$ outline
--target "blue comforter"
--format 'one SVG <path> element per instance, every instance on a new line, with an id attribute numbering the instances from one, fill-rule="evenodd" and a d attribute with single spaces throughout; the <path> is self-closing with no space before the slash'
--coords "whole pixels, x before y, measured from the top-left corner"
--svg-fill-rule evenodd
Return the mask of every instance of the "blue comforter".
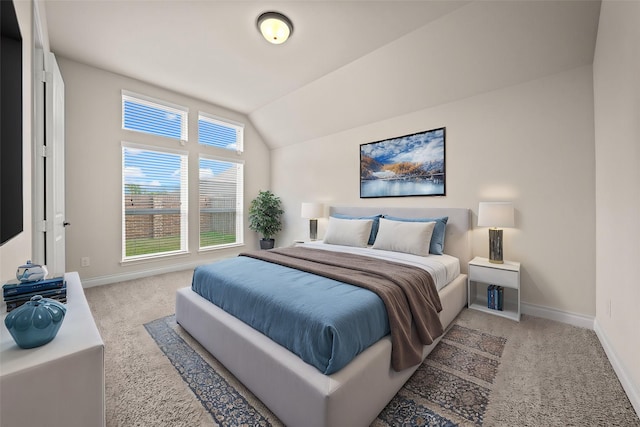
<path id="1" fill-rule="evenodd" d="M 194 270 L 192 288 L 195 292 L 285 347 L 325 374 L 335 373 L 349 363 L 354 357 L 389 333 L 389 323 L 384 303 L 375 293 L 362 288 L 283 266 L 246 257 L 238 257 L 199 267 Z"/>

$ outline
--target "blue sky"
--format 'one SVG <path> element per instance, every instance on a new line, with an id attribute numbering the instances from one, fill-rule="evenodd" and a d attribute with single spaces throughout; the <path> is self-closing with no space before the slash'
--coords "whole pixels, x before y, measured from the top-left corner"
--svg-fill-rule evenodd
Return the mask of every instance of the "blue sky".
<path id="1" fill-rule="evenodd" d="M 124 178 L 125 184 L 134 184 L 143 187 L 149 191 L 158 191 L 179 188 L 180 184 L 181 159 L 179 154 L 157 152 L 143 149 L 128 147 L 124 147 Z M 232 163 L 202 158 L 200 159 L 199 178 L 201 180 L 211 179 L 227 171 L 236 165 Z"/>
<path id="2" fill-rule="evenodd" d="M 361 145 L 361 153 L 366 156 L 372 157 L 377 161 L 384 164 L 390 164 L 402 162 L 416 162 L 423 163 L 425 162 L 444 159 L 444 129 L 438 129 L 433 131 L 395 138 L 376 143 Z"/>
<path id="3" fill-rule="evenodd" d="M 125 184 L 136 184 L 145 187 L 149 190 L 157 189 L 180 188 L 180 170 L 181 160 L 180 155 L 176 154 L 151 151 L 128 147 L 124 147 L 124 169 L 123 173 Z"/>
<path id="4" fill-rule="evenodd" d="M 142 148 L 124 147 L 124 183 L 142 186 L 147 191 L 159 191 L 179 188 L 181 176 L 181 156 L 177 154 L 159 152 Z M 124 128 L 180 140 L 188 136 L 181 134 L 183 122 L 187 120 L 187 114 L 172 112 L 170 108 L 159 105 L 150 105 L 144 102 L 125 100 L 124 105 Z M 232 126 L 226 126 L 213 119 L 199 117 L 198 124 L 198 143 L 233 150 L 238 150 L 237 141 L 238 137 L 236 129 Z M 224 162 L 200 158 L 200 167 L 199 176 L 201 180 L 211 179 L 225 172 L 232 166 L 228 162 Z"/>

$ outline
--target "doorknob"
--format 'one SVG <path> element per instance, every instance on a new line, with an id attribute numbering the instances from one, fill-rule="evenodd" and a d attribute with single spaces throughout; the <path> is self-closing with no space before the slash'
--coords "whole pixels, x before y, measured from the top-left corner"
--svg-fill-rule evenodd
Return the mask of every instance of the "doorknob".
<path id="1" fill-rule="evenodd" d="M 65 227 L 71 225 L 70 223 L 65 221 L 64 223 L 63 221 L 63 227 Z"/>

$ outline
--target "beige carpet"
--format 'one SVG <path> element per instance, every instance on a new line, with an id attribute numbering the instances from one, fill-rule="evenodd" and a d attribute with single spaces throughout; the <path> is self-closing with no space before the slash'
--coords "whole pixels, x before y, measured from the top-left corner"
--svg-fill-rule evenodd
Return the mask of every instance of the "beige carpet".
<path id="1" fill-rule="evenodd" d="M 640 422 L 615 375 L 594 332 L 526 315 L 519 323 L 471 310 L 463 310 L 457 321 L 459 325 L 508 339 L 494 381 L 483 426 L 640 426 Z M 175 312 L 175 290 L 190 284 L 192 271 L 186 271 L 86 289 L 86 295 L 105 344 L 106 408 L 107 426 L 212 426 L 216 424 L 144 328 L 145 324 Z M 208 362 L 217 369 L 223 370 L 210 357 Z"/>

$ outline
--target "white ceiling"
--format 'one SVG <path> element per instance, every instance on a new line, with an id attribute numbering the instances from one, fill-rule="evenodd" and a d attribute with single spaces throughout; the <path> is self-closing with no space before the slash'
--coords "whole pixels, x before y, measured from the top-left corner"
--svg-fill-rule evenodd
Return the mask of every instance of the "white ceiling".
<path id="1" fill-rule="evenodd" d="M 58 55 L 138 79 L 247 114 L 269 145 L 274 148 L 324 136 L 344 130 L 592 63 L 601 2 L 588 0 L 439 1 L 204 1 L 177 0 L 147 1 L 45 0 L 50 49 Z M 261 13 L 270 10 L 282 12 L 294 22 L 292 38 L 283 45 L 270 45 L 258 33 L 255 21 Z"/>

